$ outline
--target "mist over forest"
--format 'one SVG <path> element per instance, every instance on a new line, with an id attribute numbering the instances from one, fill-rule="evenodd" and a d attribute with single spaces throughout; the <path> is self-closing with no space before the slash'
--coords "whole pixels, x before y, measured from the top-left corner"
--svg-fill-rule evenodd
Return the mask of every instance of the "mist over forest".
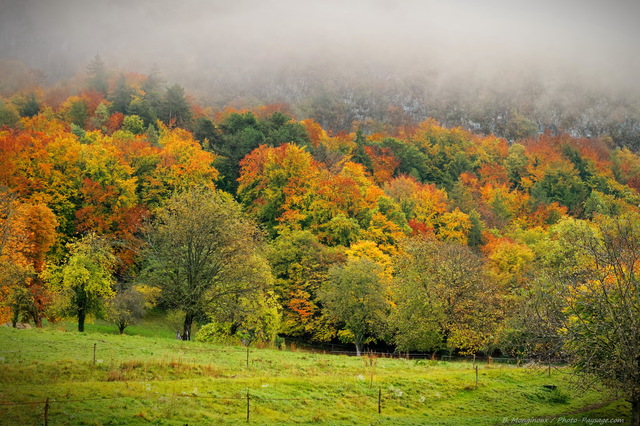
<path id="1" fill-rule="evenodd" d="M 471 1 L 334 1 L 312 2 L 242 0 L 231 2 L 194 0 L 181 2 L 157 1 L 5 0 L 0 7 L 0 52 L 5 76 L 23 73 L 14 61 L 39 72 L 38 78 L 49 85 L 85 72 L 86 63 L 99 54 L 111 70 L 145 73 L 158 69 L 167 81 L 180 83 L 202 106 L 251 108 L 262 104 L 287 103 L 298 119 L 312 118 L 331 131 L 369 130 L 366 125 L 373 121 L 395 125 L 419 122 L 430 116 L 449 127 L 460 126 L 473 131 L 515 139 L 514 127 L 569 133 L 575 136 L 609 136 L 616 145 L 640 147 L 640 112 L 638 72 L 640 68 L 639 30 L 634 21 L 640 12 L 637 2 L 611 1 L 514 2 L 499 0 L 479 3 Z"/>

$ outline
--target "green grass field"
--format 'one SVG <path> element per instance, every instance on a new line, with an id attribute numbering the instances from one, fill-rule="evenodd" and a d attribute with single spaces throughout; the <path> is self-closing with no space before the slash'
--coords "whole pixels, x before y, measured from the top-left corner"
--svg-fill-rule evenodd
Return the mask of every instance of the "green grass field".
<path id="1" fill-rule="evenodd" d="M 465 425 L 524 424 L 526 419 L 550 423 L 596 424 L 602 420 L 628 419 L 630 405 L 602 390 L 579 391 L 570 385 L 570 370 L 553 368 L 550 378 L 546 367 L 478 364 L 478 387 L 473 363 L 340 356 L 300 351 L 250 348 L 248 367 L 245 347 L 176 341 L 169 329 L 155 320 L 127 330 L 128 335 L 118 336 L 113 327 L 101 323 L 89 324 L 86 333 L 75 332 L 72 325 L 63 324 L 38 330 L 16 330 L 0 326 L 0 424 L 15 425 L 45 424 L 45 400 L 49 399 L 46 416 L 50 425 L 117 424 L 230 424 L 247 422 L 247 392 L 249 396 L 249 421 L 255 424 L 332 424 Z"/>

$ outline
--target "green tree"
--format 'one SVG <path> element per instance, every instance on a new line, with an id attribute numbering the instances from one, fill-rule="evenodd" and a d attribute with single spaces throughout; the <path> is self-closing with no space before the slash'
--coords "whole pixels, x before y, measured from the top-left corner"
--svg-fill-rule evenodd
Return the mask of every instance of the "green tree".
<path id="1" fill-rule="evenodd" d="M 546 166 L 544 176 L 531 188 L 531 195 L 539 201 L 548 204 L 557 202 L 567 207 L 571 213 L 578 215 L 583 213 L 584 203 L 589 195 L 589 189 L 581 179 L 577 171 L 572 165 L 565 162 L 555 162 Z"/>
<path id="2" fill-rule="evenodd" d="M 240 174 L 240 167 L 239 163 L 241 159 L 264 143 L 264 135 L 258 128 L 258 123 L 257 119 L 253 113 L 248 112 L 243 114 L 233 113 L 224 119 L 218 126 L 221 134 L 221 139 L 209 139 L 209 145 L 210 149 L 220 156 L 216 166 L 220 171 L 222 176 L 220 183 L 221 188 L 233 193 L 237 192 L 238 184 L 237 180 Z"/>
<path id="3" fill-rule="evenodd" d="M 508 151 L 508 155 L 504 163 L 508 174 L 509 180 L 513 188 L 521 188 L 521 180 L 528 175 L 527 168 L 529 161 L 526 155 L 526 150 L 523 145 L 516 143 L 509 147 Z"/>
<path id="4" fill-rule="evenodd" d="M 391 149 L 394 156 L 400 162 L 396 171 L 396 175 L 408 175 L 413 177 L 422 182 L 424 182 L 429 173 L 428 167 L 429 163 L 428 156 L 415 146 L 413 141 L 405 141 L 393 138 L 385 138 L 382 142 L 382 146 Z"/>
<path id="5" fill-rule="evenodd" d="M 145 296 L 134 288 L 129 288 L 116 294 L 113 298 L 108 301 L 105 308 L 105 316 L 107 320 L 115 324 L 118 328 L 120 334 L 123 334 L 126 327 L 135 323 L 145 315 Z"/>
<path id="6" fill-rule="evenodd" d="M 617 217 L 597 216 L 593 224 L 573 219 L 566 219 L 554 227 L 555 259 L 544 271 L 545 285 L 543 295 L 552 302 L 554 311 L 563 313 L 551 325 L 564 343 L 563 348 L 570 357 L 572 365 L 585 384 L 590 384 L 594 378 L 620 394 L 626 396 L 632 404 L 632 425 L 640 425 L 640 280 L 637 273 L 640 262 L 640 214 L 629 213 Z"/>
<path id="7" fill-rule="evenodd" d="M 31 92 L 26 98 L 19 106 L 19 112 L 22 117 L 31 117 L 35 116 L 39 113 L 41 108 L 39 102 L 36 97 L 35 93 Z"/>
<path id="8" fill-rule="evenodd" d="M 147 76 L 146 80 L 142 83 L 141 88 L 144 93 L 143 100 L 146 101 L 155 115 L 159 114 L 162 107 L 162 96 L 161 89 L 164 85 L 164 81 L 158 68 L 153 67 Z M 138 114 L 144 118 L 144 115 Z"/>
<path id="9" fill-rule="evenodd" d="M 273 295 L 268 292 L 256 291 L 245 294 L 238 294 L 212 302 L 208 308 L 207 315 L 212 321 L 209 326 L 208 338 L 201 337 L 202 329 L 198 331 L 197 339 L 205 341 L 221 337 L 238 337 L 244 340 L 247 345 L 254 340 L 265 342 L 274 342 L 280 327 L 280 319 L 279 306 Z M 268 276 L 263 273 L 264 278 Z M 260 264 L 265 267 L 265 263 Z"/>
<path id="10" fill-rule="evenodd" d="M 280 112 L 275 112 L 266 118 L 259 121 L 258 125 L 260 130 L 264 135 L 264 143 L 270 146 L 278 146 L 284 143 L 295 143 L 302 146 L 308 145 L 310 140 L 305 127 L 300 123 L 294 121 L 288 116 Z"/>
<path id="11" fill-rule="evenodd" d="M 74 314 L 78 321 L 78 331 L 83 332 L 87 315 L 101 313 L 104 302 L 114 296 L 113 286 L 115 282 L 112 272 L 116 263 L 116 259 L 112 253 L 111 248 L 106 240 L 91 233 L 76 242 L 69 245 L 69 257 L 65 264 L 52 270 L 48 276 L 58 300 L 57 307 L 62 314 Z"/>
<path id="12" fill-rule="evenodd" d="M 174 195 L 159 212 L 146 233 L 148 248 L 146 256 L 148 262 L 147 277 L 162 288 L 162 299 L 165 306 L 184 311 L 183 338 L 189 341 L 194 320 L 203 316 L 216 305 L 220 305 L 232 298 L 250 295 L 260 290 L 269 282 L 270 272 L 261 253 L 261 236 L 257 226 L 243 214 L 240 207 L 228 193 L 205 189 L 193 189 Z"/>
<path id="13" fill-rule="evenodd" d="M 195 119 L 193 130 L 194 137 L 198 140 L 203 148 L 209 149 L 213 146 L 219 146 L 221 142 L 221 135 L 212 120 L 206 117 L 200 116 Z"/>
<path id="14" fill-rule="evenodd" d="M 122 130 L 128 131 L 135 135 L 143 134 L 145 131 L 144 121 L 140 117 L 136 115 L 126 115 L 123 121 Z"/>
<path id="15" fill-rule="evenodd" d="M 78 99 L 70 102 L 68 111 L 66 113 L 66 117 L 70 123 L 75 125 L 83 129 L 84 128 L 89 117 L 87 106 L 84 100 Z"/>
<path id="16" fill-rule="evenodd" d="M 386 328 L 386 321 L 390 308 L 390 304 L 387 298 L 387 290 L 383 277 L 385 268 L 368 259 L 362 258 L 350 260 L 343 266 L 334 266 L 329 271 L 328 278 L 323 286 L 320 298 L 324 305 L 326 313 L 344 326 L 344 332 L 340 334 L 355 344 L 357 356 L 360 356 L 364 345 L 368 342 L 383 336 Z"/>
<path id="17" fill-rule="evenodd" d="M 107 101 L 101 101 L 96 108 L 93 116 L 90 120 L 90 128 L 101 130 L 106 133 L 106 125 L 109 120 L 110 115 L 109 112 L 109 107 Z"/>
<path id="18" fill-rule="evenodd" d="M 166 89 L 159 116 L 166 125 L 188 128 L 191 122 L 192 116 L 191 108 L 184 92 L 184 88 L 177 84 L 174 84 Z"/>
<path id="19" fill-rule="evenodd" d="M 279 236 L 271 242 L 268 258 L 275 278 L 274 291 L 277 300 L 282 310 L 282 321 L 281 332 L 291 336 L 307 338 L 322 341 L 330 340 L 335 334 L 335 330 L 329 323 L 322 311 L 319 296 L 321 285 L 326 279 L 330 266 L 341 258 L 337 250 L 328 247 L 320 243 L 317 238 L 309 231 L 289 231 Z"/>
<path id="20" fill-rule="evenodd" d="M 145 127 L 156 124 L 157 118 L 157 114 L 147 99 L 141 98 L 134 96 L 128 106 L 127 111 L 127 115 L 134 115 L 138 116 L 143 120 Z"/>
<path id="21" fill-rule="evenodd" d="M 361 164 L 369 171 L 373 170 L 372 169 L 372 161 L 370 157 L 366 152 L 365 147 L 366 142 L 367 144 L 366 138 L 363 133 L 359 128 L 356 132 L 356 137 L 355 141 L 354 141 L 356 145 L 351 154 L 351 161 Z"/>
<path id="22" fill-rule="evenodd" d="M 109 101 L 111 102 L 111 113 L 119 113 L 126 114 L 133 98 L 133 89 L 128 83 L 125 76 L 122 73 L 117 80 L 115 88 L 113 92 L 109 97 Z"/>
<path id="23" fill-rule="evenodd" d="M 197 119 L 196 137 L 202 142 L 205 137 L 209 142 L 209 148 L 214 152 L 222 157 L 216 166 L 222 173 L 221 187 L 230 192 L 235 192 L 238 186 L 237 181 L 240 169 L 238 165 L 243 158 L 261 145 L 266 145 L 270 147 L 277 147 L 286 143 L 306 146 L 309 142 L 309 137 L 304 126 L 300 123 L 294 121 L 289 117 L 279 112 L 272 113 L 269 117 L 259 120 L 252 112 L 228 114 L 219 124 L 217 129 L 213 129 L 206 119 Z"/>
<path id="24" fill-rule="evenodd" d="M 469 353 L 489 347 L 493 344 L 493 337 L 503 317 L 500 302 L 500 294 L 487 272 L 482 259 L 467 246 L 450 243 L 443 243 L 428 237 L 415 237 L 405 242 L 404 253 L 395 258 L 395 273 L 393 288 L 394 301 L 396 306 L 392 318 L 392 322 L 396 330 L 395 342 L 400 350 L 416 349 L 421 350 L 457 349 Z"/>
<path id="25" fill-rule="evenodd" d="M 159 140 L 159 136 L 158 132 L 154 126 L 150 124 L 147 128 L 146 133 L 145 131 L 145 136 L 147 140 L 150 144 L 155 146 L 157 145 Z"/>

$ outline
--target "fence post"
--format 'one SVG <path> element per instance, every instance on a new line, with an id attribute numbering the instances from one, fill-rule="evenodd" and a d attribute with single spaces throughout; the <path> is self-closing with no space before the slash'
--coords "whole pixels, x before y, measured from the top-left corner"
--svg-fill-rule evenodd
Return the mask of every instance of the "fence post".
<path id="1" fill-rule="evenodd" d="M 47 426 L 48 426 L 48 420 L 49 402 L 49 398 L 46 398 L 44 410 L 44 425 Z"/>
<path id="2" fill-rule="evenodd" d="M 548 368 L 548 376 L 551 377 L 551 361 L 549 361 Z"/>
<path id="3" fill-rule="evenodd" d="M 378 414 L 381 414 L 381 388 L 379 388 L 378 397 Z"/>
<path id="4" fill-rule="evenodd" d="M 250 422 L 250 397 L 249 390 L 247 390 L 246 401 L 247 399 L 246 416 L 246 421 L 247 423 Z"/>
<path id="5" fill-rule="evenodd" d="M 93 364 L 95 367 L 96 361 L 96 349 L 97 343 L 94 343 L 93 348 Z"/>

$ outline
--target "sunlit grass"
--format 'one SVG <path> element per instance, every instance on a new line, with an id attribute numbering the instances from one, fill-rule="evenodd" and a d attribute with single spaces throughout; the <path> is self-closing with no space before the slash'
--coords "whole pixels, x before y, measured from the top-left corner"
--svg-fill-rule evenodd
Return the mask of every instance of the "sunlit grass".
<path id="1" fill-rule="evenodd" d="M 213 424 L 246 422 L 247 390 L 250 396 L 250 420 L 258 424 L 297 424 L 316 423 L 339 424 L 498 424 L 504 419 L 555 417 L 588 411 L 574 416 L 621 418 L 628 414 L 629 404 L 618 401 L 593 410 L 593 405 L 607 401 L 610 395 L 594 390 L 583 393 L 570 386 L 568 369 L 553 370 L 551 378 L 546 368 L 480 364 L 477 388 L 473 363 L 338 356 L 298 351 L 250 348 L 248 367 L 246 348 L 180 341 L 170 338 L 92 332 L 80 333 L 55 329 L 35 330 L 16 330 L 0 327 L 0 381 L 0 401 L 13 402 L 51 401 L 48 415 L 51 424 Z M 0 406 L 1 424 L 37 424 L 43 422 L 44 408 L 42 404 L 25 406 Z M 382 412 L 378 415 L 378 395 L 380 391 Z M 555 385 L 555 390 L 546 389 L 543 385 Z"/>
<path id="2" fill-rule="evenodd" d="M 173 339 L 176 335 L 176 330 L 172 330 L 165 319 L 165 314 L 151 311 L 137 323 L 129 326 L 124 331 L 124 335 L 151 337 Z M 117 326 L 104 320 L 96 319 L 95 320 L 89 319 L 85 324 L 85 333 L 119 334 Z M 54 325 L 48 326 L 57 330 L 75 332 L 77 331 L 77 324 L 72 321 L 63 321 Z"/>

